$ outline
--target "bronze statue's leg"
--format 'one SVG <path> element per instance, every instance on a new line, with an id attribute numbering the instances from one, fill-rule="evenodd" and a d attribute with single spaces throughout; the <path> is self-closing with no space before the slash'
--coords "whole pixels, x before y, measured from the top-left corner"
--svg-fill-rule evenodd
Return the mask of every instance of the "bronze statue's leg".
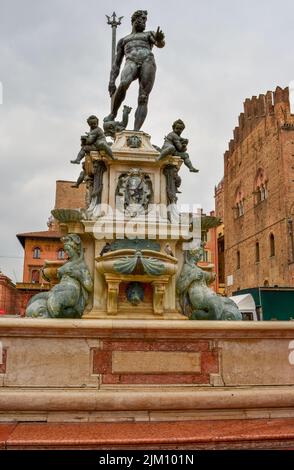
<path id="1" fill-rule="evenodd" d="M 149 59 L 144 62 L 141 67 L 139 78 L 140 86 L 139 88 L 138 105 L 135 115 L 135 123 L 134 130 L 140 130 L 146 118 L 148 109 L 148 103 L 149 95 L 153 87 L 156 71 L 156 66 L 154 60 Z"/>
<path id="2" fill-rule="evenodd" d="M 185 165 L 189 168 L 190 172 L 199 172 L 199 170 L 194 167 L 190 159 L 188 154 L 186 153 L 181 155 L 180 155 L 183 160 Z"/>
<path id="3" fill-rule="evenodd" d="M 75 184 L 74 184 L 70 187 L 77 188 L 78 188 L 82 182 L 83 182 L 85 177 L 85 173 L 83 169 L 80 173 L 80 174 Z"/>
<path id="4" fill-rule="evenodd" d="M 78 154 L 75 160 L 71 160 L 70 162 L 75 164 L 79 164 L 84 157 L 85 157 L 86 153 L 86 152 L 85 148 L 82 148 Z"/>
<path id="5" fill-rule="evenodd" d="M 102 142 L 97 146 L 98 150 L 102 150 L 112 159 L 114 159 L 111 148 L 109 147 L 107 143 Z"/>
<path id="6" fill-rule="evenodd" d="M 111 115 L 114 120 L 117 115 L 117 112 L 125 98 L 126 92 L 133 80 L 137 78 L 138 71 L 138 67 L 135 63 L 131 61 L 127 61 L 121 74 L 121 80 L 120 84 L 117 89 L 115 95 Z"/>
<path id="7" fill-rule="evenodd" d="M 174 146 L 170 144 L 171 145 L 166 145 L 161 151 L 159 158 L 160 159 L 161 159 L 169 155 L 174 155 L 175 153 L 175 148 Z"/>

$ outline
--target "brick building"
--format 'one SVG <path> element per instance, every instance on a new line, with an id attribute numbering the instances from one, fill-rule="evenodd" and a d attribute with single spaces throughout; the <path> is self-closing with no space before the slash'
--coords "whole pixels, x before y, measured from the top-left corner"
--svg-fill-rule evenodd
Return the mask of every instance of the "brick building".
<path id="1" fill-rule="evenodd" d="M 216 265 L 217 281 L 217 292 L 221 294 L 225 294 L 225 260 L 224 251 L 225 247 L 224 232 L 224 179 L 222 179 L 219 184 L 215 188 L 215 213 L 216 217 L 220 219 L 221 223 L 216 229 L 216 255 L 215 255 L 217 266 Z"/>
<path id="2" fill-rule="evenodd" d="M 211 272 L 216 272 L 216 278 L 214 282 L 210 286 L 214 291 L 218 292 L 219 288 L 218 273 L 217 245 L 217 229 L 218 228 L 214 227 L 209 229 L 206 233 L 202 231 L 202 238 L 205 243 L 205 247 L 203 255 L 203 259 L 199 262 L 199 266 L 205 270 Z M 211 211 L 209 215 L 213 217 L 215 216 L 215 212 Z"/>
<path id="3" fill-rule="evenodd" d="M 83 208 L 85 207 L 86 192 L 86 188 L 85 184 L 81 184 L 78 188 L 72 188 L 73 183 L 72 181 L 58 180 L 56 182 L 55 202 L 54 209 L 66 208 L 70 209 Z"/>
<path id="4" fill-rule="evenodd" d="M 58 223 L 51 217 L 48 222 L 48 230 L 23 233 L 17 234 L 17 237 L 24 249 L 23 279 L 21 283 L 17 283 L 16 286 L 18 293 L 18 309 L 21 314 L 24 313 L 28 300 L 34 295 L 39 292 L 49 290 L 49 283 L 42 277 L 41 270 L 44 264 L 45 260 L 62 260 L 65 256 L 62 243 L 60 240 L 61 235 Z M 81 208 L 85 206 L 85 185 L 81 185 L 78 189 L 72 187 L 73 182 L 69 181 L 57 181 L 56 185 L 55 204 L 54 208 Z"/>
<path id="5" fill-rule="evenodd" d="M 0 315 L 4 314 L 9 315 L 13 315 L 18 313 L 19 301 L 18 297 L 18 293 L 15 285 L 8 276 L 4 275 L 0 270 Z"/>
<path id="6" fill-rule="evenodd" d="M 43 284 L 47 282 L 42 277 L 40 271 L 44 264 L 44 260 L 54 260 L 58 259 L 60 260 L 64 259 L 64 252 L 61 240 L 60 242 L 61 233 L 50 228 L 47 231 L 31 232 L 21 234 L 17 234 L 17 237 L 24 249 L 23 283 L 28 284 Z"/>
<path id="7" fill-rule="evenodd" d="M 225 242 L 225 259 L 226 291 L 228 295 L 239 289 L 261 286 L 294 286 L 294 242 L 293 237 L 294 207 L 294 117 L 290 111 L 289 90 L 277 87 L 275 91 L 244 100 L 244 112 L 239 115 L 239 124 L 234 131 L 234 135 L 224 156 L 224 179 L 223 183 Z"/>

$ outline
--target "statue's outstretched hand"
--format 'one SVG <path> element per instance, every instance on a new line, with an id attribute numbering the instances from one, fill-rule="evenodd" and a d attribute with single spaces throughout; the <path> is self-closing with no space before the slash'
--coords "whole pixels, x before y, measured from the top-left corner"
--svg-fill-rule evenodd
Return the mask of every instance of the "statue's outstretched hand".
<path id="1" fill-rule="evenodd" d="M 116 90 L 116 86 L 114 82 L 109 82 L 109 86 L 108 88 L 110 96 L 111 97 L 112 97 Z"/>
<path id="2" fill-rule="evenodd" d="M 155 41 L 160 43 L 164 41 L 165 36 L 163 32 L 160 28 L 159 26 L 154 34 L 154 37 Z"/>

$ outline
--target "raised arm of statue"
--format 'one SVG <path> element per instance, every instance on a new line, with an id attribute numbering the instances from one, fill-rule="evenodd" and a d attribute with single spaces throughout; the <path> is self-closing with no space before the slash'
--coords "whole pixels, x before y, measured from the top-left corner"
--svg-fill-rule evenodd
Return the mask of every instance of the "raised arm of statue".
<path id="1" fill-rule="evenodd" d="M 159 48 L 163 48 L 165 45 L 165 36 L 162 30 L 161 30 L 159 26 L 156 31 L 156 32 L 151 31 L 151 40 L 153 44 Z"/>
<path id="2" fill-rule="evenodd" d="M 111 70 L 110 77 L 109 86 L 108 88 L 110 96 L 111 96 L 115 93 L 116 89 L 115 82 L 119 74 L 124 55 L 124 46 L 123 39 L 120 39 L 117 45 L 117 50 L 114 63 Z"/>

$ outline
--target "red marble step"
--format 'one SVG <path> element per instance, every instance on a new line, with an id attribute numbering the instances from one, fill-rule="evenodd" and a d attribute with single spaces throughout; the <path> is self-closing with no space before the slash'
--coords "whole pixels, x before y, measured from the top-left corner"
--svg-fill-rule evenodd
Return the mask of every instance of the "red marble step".
<path id="1" fill-rule="evenodd" d="M 149 422 L 99 423 L 20 423 L 15 425 L 0 424 L 0 445 L 9 449 L 36 449 L 41 448 L 62 449 L 73 448 L 88 449 L 93 448 L 97 449 L 150 448 L 176 448 L 180 449 L 193 448 L 294 448 L 294 419 L 272 419 L 228 420 L 206 421 L 161 422 L 154 423 Z"/>
<path id="2" fill-rule="evenodd" d="M 14 423 L 12 424 L 0 424 L 0 450 L 5 449 L 6 443 L 13 430 L 14 430 L 17 425 L 18 424 Z"/>

